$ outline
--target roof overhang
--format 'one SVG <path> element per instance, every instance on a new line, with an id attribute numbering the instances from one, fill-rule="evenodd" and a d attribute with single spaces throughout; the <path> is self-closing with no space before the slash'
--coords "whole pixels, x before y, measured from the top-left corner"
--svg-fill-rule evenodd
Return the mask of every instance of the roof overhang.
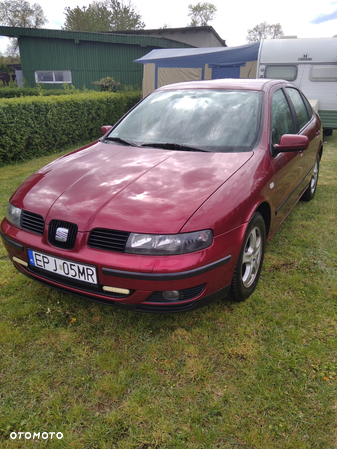
<path id="1" fill-rule="evenodd" d="M 78 44 L 79 43 L 84 41 L 114 44 L 139 45 L 143 47 L 178 47 L 185 48 L 190 46 L 164 37 L 158 37 L 146 35 L 141 35 L 137 34 L 133 35 L 114 33 L 99 33 L 79 32 L 62 30 L 40 29 L 33 28 L 11 27 L 0 26 L 0 35 L 14 38 L 31 37 L 35 38 L 71 40 Z"/>

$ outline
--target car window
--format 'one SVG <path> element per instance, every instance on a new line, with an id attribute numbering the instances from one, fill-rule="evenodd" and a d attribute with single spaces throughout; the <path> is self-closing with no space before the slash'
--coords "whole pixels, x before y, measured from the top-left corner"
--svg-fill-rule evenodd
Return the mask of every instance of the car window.
<path id="1" fill-rule="evenodd" d="M 306 97 L 302 94 L 302 97 L 307 109 L 308 115 L 309 117 L 309 121 L 313 115 L 313 110 L 309 102 Z"/>
<path id="2" fill-rule="evenodd" d="M 261 126 L 261 105 L 263 96 L 262 92 L 241 90 L 189 89 L 178 89 L 176 90 L 158 91 L 151 94 L 144 100 L 111 131 L 108 138 L 124 139 L 140 145 L 148 145 L 173 144 L 198 148 L 214 152 L 230 152 L 251 151 L 257 142 Z"/>
<path id="3" fill-rule="evenodd" d="M 274 93 L 272 100 L 272 118 L 271 122 L 272 132 L 272 144 L 278 144 L 282 135 L 287 134 L 294 134 L 294 125 L 291 112 L 289 106 L 288 102 L 281 88 Z"/>
<path id="4" fill-rule="evenodd" d="M 294 106 L 296 115 L 298 120 L 299 128 L 299 130 L 303 128 L 307 123 L 309 119 L 308 113 L 300 92 L 296 89 L 292 88 L 286 88 L 286 90 L 289 95 Z"/>

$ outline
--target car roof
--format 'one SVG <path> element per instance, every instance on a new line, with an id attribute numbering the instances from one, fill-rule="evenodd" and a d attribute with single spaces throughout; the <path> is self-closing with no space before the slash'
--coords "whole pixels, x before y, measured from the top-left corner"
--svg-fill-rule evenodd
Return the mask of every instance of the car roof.
<path id="1" fill-rule="evenodd" d="M 167 90 L 174 90 L 197 89 L 224 89 L 245 90 L 268 91 L 272 86 L 281 84 L 284 85 L 289 85 L 289 83 L 281 80 L 257 79 L 228 79 L 218 79 L 210 80 L 192 81 L 184 82 L 167 85 L 157 89 L 158 91 Z"/>

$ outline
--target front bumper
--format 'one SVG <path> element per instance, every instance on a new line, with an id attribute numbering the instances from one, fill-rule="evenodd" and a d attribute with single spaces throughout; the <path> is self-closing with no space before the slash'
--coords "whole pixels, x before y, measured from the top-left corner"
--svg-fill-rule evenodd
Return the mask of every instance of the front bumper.
<path id="1" fill-rule="evenodd" d="M 137 311 L 167 313 L 191 310 L 205 305 L 209 302 L 223 298 L 228 294 L 237 257 L 240 250 L 240 244 L 236 245 L 234 241 L 240 241 L 243 230 L 239 228 L 223 235 L 215 238 L 212 247 L 199 252 L 178 256 L 154 257 L 115 253 L 88 248 L 85 244 L 81 244 L 73 251 L 68 251 L 53 247 L 40 236 L 17 228 L 4 219 L 1 225 L 1 236 L 10 258 L 15 267 L 23 274 L 44 284 L 54 288 L 98 302 L 130 309 Z M 42 269 L 30 265 L 27 253 L 28 248 L 68 260 L 97 266 L 98 285 L 90 285 L 47 272 Z M 162 291 L 180 291 L 179 300 L 169 301 L 163 298 Z M 226 255 L 220 249 L 226 247 Z M 115 291 L 106 291 L 106 286 Z"/>

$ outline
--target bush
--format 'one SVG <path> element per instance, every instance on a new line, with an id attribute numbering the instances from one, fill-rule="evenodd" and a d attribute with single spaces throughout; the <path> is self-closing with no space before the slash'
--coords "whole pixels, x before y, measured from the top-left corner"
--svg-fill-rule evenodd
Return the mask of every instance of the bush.
<path id="1" fill-rule="evenodd" d="M 0 165 L 26 160 L 36 157 L 49 154 L 70 144 L 76 144 L 80 142 L 94 140 L 100 138 L 100 129 L 102 125 L 113 124 L 133 106 L 140 98 L 140 93 L 119 94 L 107 92 L 92 92 L 48 97 L 42 96 L 13 98 L 0 101 Z"/>
<path id="2" fill-rule="evenodd" d="M 104 91 L 115 92 L 120 88 L 122 87 L 120 83 L 115 81 L 114 78 L 110 77 L 105 77 L 107 78 L 103 78 L 99 81 L 95 81 L 91 83 L 94 85 L 100 86 L 100 91 Z"/>

